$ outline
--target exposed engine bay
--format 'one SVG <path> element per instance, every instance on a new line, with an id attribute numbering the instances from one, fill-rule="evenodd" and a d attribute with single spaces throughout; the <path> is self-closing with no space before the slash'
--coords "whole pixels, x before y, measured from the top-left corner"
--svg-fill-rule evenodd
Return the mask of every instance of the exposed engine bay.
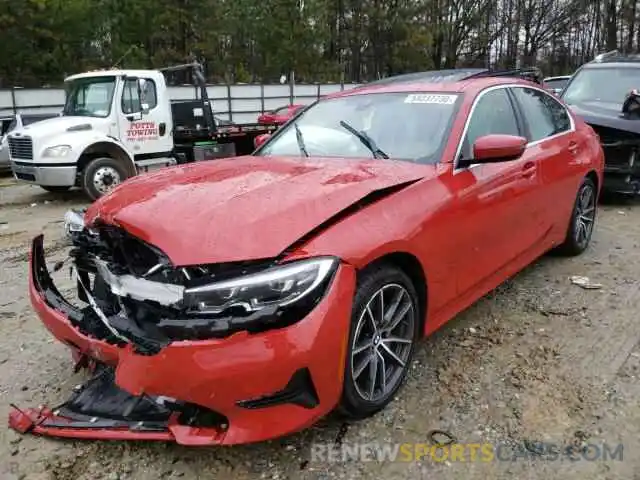
<path id="1" fill-rule="evenodd" d="M 72 246 L 69 255 L 71 273 L 75 274 L 79 299 L 86 303 L 86 307 L 67 311 L 70 320 L 83 334 L 121 346 L 131 342 L 138 354 L 153 355 L 173 341 L 221 338 L 242 330 L 253 333 L 288 325 L 304 317 L 318 302 L 336 266 L 336 259 L 327 258 L 281 265 L 274 259 L 257 261 L 176 268 L 162 252 L 118 227 L 111 225 L 101 225 L 90 228 L 84 228 L 81 212 L 69 212 L 65 219 Z M 51 287 L 43 284 L 44 291 Z"/>
<path id="2" fill-rule="evenodd" d="M 640 194 L 640 92 L 633 90 L 627 94 L 623 102 L 621 110 L 614 110 L 600 105 L 596 102 L 575 106 L 574 110 L 589 124 L 600 137 L 605 156 L 605 165 L 604 190 L 616 193 L 629 194 Z"/>
<path id="3" fill-rule="evenodd" d="M 608 189 L 624 193 L 635 193 L 640 192 L 640 134 L 624 130 L 593 124 L 589 124 L 600 137 L 605 156 L 605 187 L 608 182 Z"/>
<path id="4" fill-rule="evenodd" d="M 290 325 L 304 318 L 320 301 L 338 266 L 338 260 L 333 257 L 319 257 L 283 263 L 277 259 L 226 264 L 175 267 L 161 251 L 114 225 L 98 224 L 89 228 L 84 225 L 83 212 L 69 211 L 65 216 L 65 229 L 70 243 L 69 258 L 54 265 L 53 272 L 68 267 L 77 284 L 77 301 L 65 298 L 54 284 L 47 266 L 42 234 L 33 240 L 31 255 L 31 276 L 34 289 L 45 304 L 66 318 L 71 326 L 85 336 L 142 358 L 161 358 L 160 352 L 173 342 L 221 339 L 242 331 L 253 334 Z M 196 427 L 209 442 L 216 442 L 227 433 L 229 422 L 226 416 L 202 405 L 164 395 L 156 395 L 120 388 L 117 362 L 97 358 L 82 348 L 67 341 L 77 359 L 76 371 L 84 367 L 93 374 L 88 381 L 78 386 L 70 398 L 58 407 L 23 410 L 13 405 L 9 425 L 18 431 L 47 435 L 92 438 L 120 438 L 124 430 L 127 437 L 154 440 L 178 440 L 184 443 L 196 441 L 184 429 Z M 242 398 L 235 402 L 237 407 L 248 410 L 264 408 L 273 405 L 291 404 L 307 409 L 315 408 L 319 401 L 308 368 L 298 368 L 278 389 L 261 396 Z M 146 375 L 153 375 L 151 371 L 143 369 Z"/>

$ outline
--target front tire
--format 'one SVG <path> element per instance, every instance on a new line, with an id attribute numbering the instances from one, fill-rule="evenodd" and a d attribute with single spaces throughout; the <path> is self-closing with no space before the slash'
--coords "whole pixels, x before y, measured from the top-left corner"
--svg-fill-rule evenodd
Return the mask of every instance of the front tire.
<path id="1" fill-rule="evenodd" d="M 420 330 L 420 311 L 417 293 L 411 280 L 404 272 L 395 266 L 383 265 L 362 272 L 358 283 L 354 300 L 344 376 L 343 394 L 337 410 L 344 416 L 355 419 L 361 419 L 373 415 L 388 405 L 402 385 L 410 365 Z"/>
<path id="2" fill-rule="evenodd" d="M 574 205 L 566 237 L 563 243 L 558 247 L 557 252 L 565 256 L 577 256 L 584 252 L 588 247 L 590 243 L 595 223 L 597 208 L 597 189 L 593 180 L 589 177 L 585 177 L 582 182 L 578 191 Z"/>
<path id="3" fill-rule="evenodd" d="M 121 161 L 108 157 L 92 159 L 82 172 L 81 184 L 85 193 L 89 196 L 92 201 L 108 193 L 114 188 L 128 178 L 128 173 Z"/>

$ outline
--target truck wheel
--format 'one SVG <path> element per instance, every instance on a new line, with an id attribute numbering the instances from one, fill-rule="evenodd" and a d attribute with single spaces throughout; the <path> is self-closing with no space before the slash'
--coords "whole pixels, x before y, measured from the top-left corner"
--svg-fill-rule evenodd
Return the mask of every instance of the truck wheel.
<path id="1" fill-rule="evenodd" d="M 54 193 L 63 193 L 68 191 L 71 187 L 69 186 L 41 186 L 41 188 L 49 192 Z"/>
<path id="2" fill-rule="evenodd" d="M 82 173 L 82 188 L 89 197 L 94 200 L 110 192 L 116 186 L 128 178 L 128 173 L 121 161 L 108 157 L 100 157 L 92 160 L 84 169 Z"/>

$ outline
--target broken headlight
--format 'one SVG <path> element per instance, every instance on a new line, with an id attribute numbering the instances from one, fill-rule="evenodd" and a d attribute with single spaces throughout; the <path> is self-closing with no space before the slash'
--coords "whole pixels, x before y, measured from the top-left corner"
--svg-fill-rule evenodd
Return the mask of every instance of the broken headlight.
<path id="1" fill-rule="evenodd" d="M 238 309 L 248 314 L 261 310 L 268 307 L 275 308 L 288 306 L 313 297 L 317 300 L 322 296 L 338 264 L 338 259 L 331 257 L 323 257 L 298 261 L 270 268 L 264 271 L 228 280 L 213 283 L 185 290 L 184 295 L 184 302 L 190 310 L 198 313 L 219 314 L 224 312 Z"/>
<path id="2" fill-rule="evenodd" d="M 72 234 L 82 232 L 85 227 L 84 217 L 83 213 L 75 210 L 70 210 L 65 213 L 64 218 L 64 229 L 66 237 L 71 237 Z"/>

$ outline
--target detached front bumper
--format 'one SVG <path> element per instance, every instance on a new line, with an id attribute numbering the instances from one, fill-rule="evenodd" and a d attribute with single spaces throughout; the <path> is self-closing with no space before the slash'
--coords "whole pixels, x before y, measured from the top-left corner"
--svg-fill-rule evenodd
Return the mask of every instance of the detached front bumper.
<path id="1" fill-rule="evenodd" d="M 34 163 L 19 161 L 11 161 L 11 169 L 15 178 L 21 181 L 44 186 L 73 186 L 76 182 L 77 165 L 74 163 L 70 164 L 50 165 L 42 165 Z"/>
<path id="2" fill-rule="evenodd" d="M 324 298 L 308 316 L 291 326 L 254 334 L 239 332 L 227 338 L 197 341 L 174 341 L 154 355 L 138 355 L 130 345 L 120 347 L 82 334 L 69 320 L 80 311 L 64 300 L 53 284 L 45 264 L 43 239 L 40 235 L 33 242 L 30 258 L 29 290 L 32 304 L 44 324 L 56 338 L 70 347 L 75 357 L 88 359 L 113 368 L 114 385 L 103 387 L 113 390 L 114 398 L 125 395 L 141 398 L 152 396 L 170 397 L 221 420 L 216 425 L 191 420 L 187 425 L 180 414 L 173 412 L 159 420 L 131 416 L 131 400 L 123 401 L 121 414 L 106 416 L 88 412 L 85 416 L 63 409 L 57 412 L 44 408 L 40 410 L 14 410 L 10 416 L 10 426 L 19 431 L 52 436 L 103 439 L 140 439 L 173 441 L 186 445 L 234 444 L 263 441 L 306 428 L 331 411 L 339 400 L 342 390 L 345 359 L 356 273 L 348 264 L 340 266 Z"/>

